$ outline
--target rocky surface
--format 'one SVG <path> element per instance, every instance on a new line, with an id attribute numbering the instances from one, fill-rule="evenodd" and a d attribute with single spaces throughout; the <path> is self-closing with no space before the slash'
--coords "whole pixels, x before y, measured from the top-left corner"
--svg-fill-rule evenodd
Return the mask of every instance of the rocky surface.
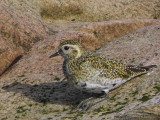
<path id="1" fill-rule="evenodd" d="M 0 61 L 1 59 L 0 68 L 0 75 L 11 65 L 13 61 L 14 61 L 24 54 L 24 52 L 29 50 L 32 46 L 32 45 L 38 41 L 43 40 L 47 34 L 46 28 L 45 28 L 40 20 L 41 18 L 36 7 L 31 4 L 31 2 L 25 1 L 11 0 L 5 1 L 7 0 L 1 0 L 0 3 L 0 50 Z"/>
<path id="2" fill-rule="evenodd" d="M 88 33 L 91 37 L 92 35 L 92 39 L 94 39 L 95 43 L 94 47 L 97 49 L 111 41 L 115 40 L 115 39 L 120 37 L 137 29 L 142 28 L 145 26 L 148 26 L 154 24 L 159 24 L 159 20 L 155 21 L 157 20 L 146 19 L 140 20 L 141 19 L 137 20 L 116 20 L 101 22 L 88 23 L 84 23 L 72 26 L 65 30 L 74 31 L 82 31 Z"/>
<path id="3" fill-rule="evenodd" d="M 57 33 L 59 34 L 55 36 L 60 38 L 58 39 L 76 39 L 84 41 L 87 45 L 89 50 L 93 50 L 105 44 L 110 41 L 111 41 L 136 29 L 153 24 L 159 23 L 159 20 L 134 20 L 129 21 L 125 20 L 113 21 L 94 23 L 80 23 L 79 18 L 86 22 L 91 17 L 84 17 L 87 15 L 94 15 L 94 20 L 92 16 L 92 21 L 98 21 L 96 17 L 100 18 L 97 14 L 88 7 L 89 4 L 96 4 L 97 7 L 102 5 L 100 4 L 105 2 L 103 0 L 102 2 L 96 1 L 94 3 L 86 1 L 76 1 L 78 2 L 63 0 L 65 1 L 49 0 L 30 1 L 8 0 L 1 0 L 0 5 L 0 29 L 1 41 L 6 41 L 1 44 L 1 51 L 3 51 L 3 54 L 0 54 L 1 59 L 1 63 L 0 74 L 1 74 L 16 60 L 26 52 L 30 50 L 35 43 L 49 38 Z M 156 19 L 158 19 L 159 13 L 159 4 L 156 0 L 149 6 L 155 10 L 153 11 L 147 12 L 145 18 L 155 18 L 151 16 L 156 16 Z M 108 1 L 106 3 L 113 5 L 109 9 L 116 8 L 113 6 L 119 3 Z M 68 19 L 69 16 L 78 17 L 78 21 Z M 96 10 L 98 12 L 102 12 L 102 16 L 107 8 L 108 10 L 107 5 L 105 9 Z M 82 15 L 76 12 L 79 9 L 83 9 Z M 149 1 L 143 2 L 143 4 L 148 7 Z M 121 1 L 119 5 L 129 6 Z M 101 21 L 107 20 L 112 20 L 112 17 L 108 19 L 103 18 Z M 110 16 L 113 16 L 115 12 L 110 12 Z M 132 19 L 132 17 L 126 17 L 126 19 Z M 7 48 L 11 49 L 10 53 Z M 132 2 L 137 4 L 139 2 Z M 139 14 L 138 11 L 134 13 Z M 118 12 L 119 10 L 118 6 L 117 8 Z M 121 19 L 119 16 L 117 19 Z M 74 11 L 74 13 L 70 11 Z M 55 16 L 56 14 L 56 20 Z"/>
<path id="4" fill-rule="evenodd" d="M 113 119 L 118 120 L 133 119 L 160 119 L 160 98 L 159 96 L 160 86 L 160 20 L 158 20 L 159 16 L 159 0 L 153 0 L 152 3 L 148 0 L 144 1 L 139 0 L 135 1 L 130 0 L 126 1 L 109 1 L 104 0 L 91 2 L 92 1 L 73 1 L 61 0 L 63 1 L 53 0 L 25 1 L 12 0 L 1 0 L 0 5 L 0 61 L 0 97 L 0 119 L 5 120 L 11 120 L 15 119 L 20 120 L 44 120 L 51 119 L 55 120 L 64 119 L 81 119 L 85 120 L 92 119 L 94 120 L 99 119 Z M 157 66 L 150 75 L 144 75 L 131 80 L 121 87 L 111 92 L 109 99 L 95 106 L 85 113 L 84 114 L 70 113 L 70 110 L 82 100 L 91 96 L 91 94 L 86 93 L 82 93 L 78 90 L 68 85 L 66 81 L 60 81 L 63 77 L 62 68 L 61 69 L 63 59 L 60 57 L 49 59 L 48 56 L 55 52 L 60 42 L 66 40 L 80 40 L 88 50 L 95 50 L 99 53 L 127 64 L 138 65 L 145 65 L 156 64 Z M 140 20 L 114 20 L 117 19 L 131 19 L 135 18 L 144 18 Z M 139 9 L 133 7 L 138 4 Z M 90 6 L 96 6 L 99 10 Z M 154 19 L 147 19 L 145 18 L 156 18 Z M 98 7 L 103 5 L 105 7 Z"/>
<path id="5" fill-rule="evenodd" d="M 78 1 L 72 0 L 39 0 L 44 4 L 41 4 L 41 14 L 44 19 L 51 18 L 55 20 L 60 20 L 58 19 L 72 21 L 76 22 L 79 21 L 87 22 L 85 21 L 91 22 L 106 21 L 110 20 L 125 19 L 159 19 L 160 17 L 160 4 L 159 0 L 151 0 L 153 1 L 147 0 L 126 0 L 96 0 L 92 1 L 84 0 L 76 0 Z"/>
<path id="6" fill-rule="evenodd" d="M 7 119 L 40 119 L 44 120 L 49 119 L 105 119 L 143 119 L 150 118 L 159 119 L 159 95 L 160 73 L 159 62 L 160 56 L 159 45 L 160 45 L 159 41 L 160 30 L 159 32 L 160 25 L 155 25 L 138 30 L 112 42 L 111 42 L 96 52 L 98 52 L 112 58 L 126 62 L 129 64 L 137 65 L 141 64 L 146 65 L 155 64 L 159 67 L 154 69 L 154 72 L 149 75 L 145 75 L 136 78 L 127 83 L 121 87 L 111 92 L 109 99 L 93 107 L 87 112 L 84 114 L 71 113 L 69 112 L 75 104 L 90 96 L 85 93 L 79 93 L 79 90 L 74 88 L 70 88 L 65 81 L 58 81 L 63 77 L 61 69 L 61 57 L 50 59 L 47 57 L 53 52 L 51 44 L 53 37 L 37 43 L 33 47 L 30 52 L 21 59 L 10 69 L 2 75 L 0 81 L 0 85 L 2 88 L 0 93 L 2 97 L 1 98 L 1 107 L 0 111 L 2 118 Z M 60 40 L 56 40 L 54 45 L 58 45 L 59 41 Z"/>
<path id="7" fill-rule="evenodd" d="M 0 37 L 0 62 L 1 60 L 0 65 L 0 76 L 6 69 L 7 68 L 13 63 L 17 61 L 15 60 L 18 60 L 21 56 L 23 52 L 23 50 L 19 48 L 17 48 L 14 44 L 7 42 L 7 40 L 1 36 Z"/>
<path id="8" fill-rule="evenodd" d="M 119 120 L 128 119 L 159 119 L 160 117 L 160 105 L 160 98 L 159 94 L 160 80 L 160 62 L 159 64 L 160 58 L 160 41 L 159 37 L 160 33 L 160 25 L 158 24 L 159 25 L 155 25 L 143 28 L 131 33 L 116 40 L 107 44 L 107 45 L 103 47 L 99 50 L 97 52 L 105 55 L 109 57 L 109 58 L 116 59 L 123 62 L 127 64 L 134 65 L 145 66 L 152 65 L 156 65 L 159 67 L 154 70 L 156 71 L 151 72 L 150 75 L 142 76 L 142 78 L 137 78 L 130 81 L 131 82 L 132 82 L 128 89 L 126 89 L 127 91 L 132 88 L 132 93 L 135 98 L 132 101 L 132 103 L 125 106 L 122 111 L 120 111 L 116 116 L 115 114 L 115 119 L 121 119 Z M 142 103 L 137 102 L 138 100 L 142 101 Z M 154 94 L 155 89 L 158 91 Z M 140 94 L 141 98 L 138 98 Z M 122 96 L 124 97 L 123 93 Z"/>

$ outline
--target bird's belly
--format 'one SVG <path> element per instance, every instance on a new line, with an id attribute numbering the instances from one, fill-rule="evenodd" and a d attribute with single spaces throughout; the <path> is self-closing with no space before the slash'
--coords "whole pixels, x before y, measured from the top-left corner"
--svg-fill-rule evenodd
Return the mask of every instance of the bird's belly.
<path id="1" fill-rule="evenodd" d="M 84 90 L 82 91 L 94 92 L 98 93 L 102 91 L 104 90 L 102 89 L 108 89 L 108 87 L 107 86 L 103 86 L 99 84 L 89 83 L 90 82 L 87 82 L 83 83 L 77 83 L 76 87 L 79 89 Z"/>
<path id="2" fill-rule="evenodd" d="M 108 88 L 108 86 L 104 86 L 100 84 L 94 83 L 92 83 L 86 82 L 86 88 L 89 89 L 95 89 L 99 88 L 103 89 L 106 88 L 104 89 Z"/>
<path id="3" fill-rule="evenodd" d="M 102 91 L 106 89 L 109 89 L 109 86 L 104 86 L 100 84 L 92 83 L 86 82 L 86 87 L 84 88 L 88 91 L 92 92 L 96 92 L 97 93 Z"/>
<path id="4" fill-rule="evenodd" d="M 107 78 L 103 79 L 101 77 L 101 80 L 97 80 L 96 82 L 94 81 L 78 82 L 76 86 L 80 89 L 85 90 L 92 92 L 96 92 L 97 93 L 99 92 L 108 90 L 108 91 L 121 85 L 127 81 L 125 80 L 120 79 L 122 78 L 112 79 Z"/>

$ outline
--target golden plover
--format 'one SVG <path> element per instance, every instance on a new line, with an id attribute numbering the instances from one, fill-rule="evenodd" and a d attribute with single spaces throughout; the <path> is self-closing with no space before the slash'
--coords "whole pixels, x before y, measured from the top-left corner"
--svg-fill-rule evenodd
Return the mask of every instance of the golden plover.
<path id="1" fill-rule="evenodd" d="M 147 72 L 150 68 L 155 67 L 155 65 L 147 66 L 146 67 L 128 66 L 124 64 L 114 61 L 116 60 L 109 59 L 103 55 L 98 54 L 94 52 L 90 52 L 85 50 L 85 49 L 80 43 L 80 42 L 72 40 L 68 40 L 61 43 L 58 48 L 58 52 L 57 52 L 50 56 L 50 58 L 60 55 L 64 57 L 63 67 L 63 71 L 65 76 L 69 82 L 79 89 L 95 93 L 105 93 L 105 96 L 99 100 L 91 103 L 85 106 L 84 104 L 93 99 L 95 97 L 92 97 L 81 102 L 77 107 L 78 108 L 82 107 L 82 111 L 85 111 L 92 106 L 104 100 L 108 97 L 108 92 L 120 86 L 129 80 L 137 76 L 147 73 Z"/>

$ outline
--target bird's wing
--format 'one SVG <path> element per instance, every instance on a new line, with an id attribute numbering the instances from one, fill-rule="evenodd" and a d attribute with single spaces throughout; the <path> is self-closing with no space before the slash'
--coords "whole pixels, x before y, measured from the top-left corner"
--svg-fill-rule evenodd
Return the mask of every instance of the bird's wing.
<path id="1" fill-rule="evenodd" d="M 143 74 L 147 72 L 147 68 L 134 66 L 128 66 L 124 64 L 114 60 L 106 58 L 105 56 L 99 55 L 95 54 L 97 55 L 94 55 L 88 56 L 88 61 L 90 61 L 90 62 L 86 64 L 92 68 L 93 68 L 97 69 L 102 72 L 101 73 L 100 75 L 104 77 L 113 79 L 122 78 L 123 80 L 127 80 L 134 77 L 135 76 L 137 76 Z"/>

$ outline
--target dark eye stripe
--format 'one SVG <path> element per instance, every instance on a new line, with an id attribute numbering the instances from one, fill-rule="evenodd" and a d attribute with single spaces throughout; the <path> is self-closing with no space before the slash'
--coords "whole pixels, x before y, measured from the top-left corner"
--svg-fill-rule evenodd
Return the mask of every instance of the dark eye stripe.
<path id="1" fill-rule="evenodd" d="M 64 50 L 68 50 L 70 48 L 68 46 L 64 46 Z"/>

